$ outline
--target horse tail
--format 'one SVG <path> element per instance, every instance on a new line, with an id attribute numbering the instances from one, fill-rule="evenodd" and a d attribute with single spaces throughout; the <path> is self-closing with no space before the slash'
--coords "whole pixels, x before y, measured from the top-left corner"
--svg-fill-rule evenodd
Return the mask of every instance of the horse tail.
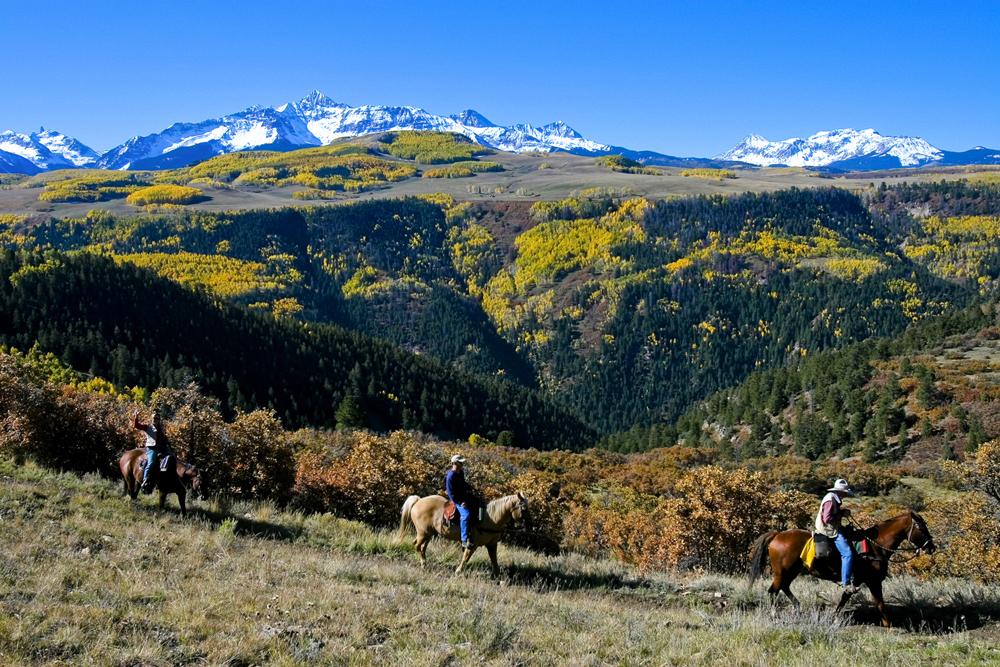
<path id="1" fill-rule="evenodd" d="M 751 564 L 749 574 L 749 579 L 751 583 L 755 581 L 762 576 L 767 565 L 768 546 L 778 533 L 778 531 L 771 530 L 761 535 L 754 543 L 752 547 Z"/>
<path id="2" fill-rule="evenodd" d="M 420 497 L 416 495 L 410 495 L 405 501 L 402 507 L 398 539 L 402 539 L 404 538 L 408 528 L 412 525 L 411 512 L 413 505 L 420 500 Z"/>

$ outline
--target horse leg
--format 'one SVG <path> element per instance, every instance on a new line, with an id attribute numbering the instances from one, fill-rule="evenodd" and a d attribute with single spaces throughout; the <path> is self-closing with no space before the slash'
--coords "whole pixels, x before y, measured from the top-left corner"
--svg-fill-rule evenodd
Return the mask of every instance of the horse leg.
<path id="1" fill-rule="evenodd" d="M 844 591 L 841 596 L 841 598 L 836 608 L 835 613 L 839 614 L 846 605 L 852 594 L 848 591 Z"/>
<path id="2" fill-rule="evenodd" d="M 159 499 L 158 506 L 161 510 L 165 508 L 165 504 L 167 493 L 161 489 L 159 491 Z"/>
<path id="3" fill-rule="evenodd" d="M 477 547 L 475 545 L 465 550 L 464 549 L 461 561 L 459 565 L 455 571 L 456 574 L 461 574 L 465 566 L 469 560 L 472 554 Z"/>
<path id="4" fill-rule="evenodd" d="M 881 617 L 881 623 L 883 627 L 891 627 L 891 623 L 887 614 L 884 599 L 881 581 L 865 582 L 871 593 Z"/>
<path id="5" fill-rule="evenodd" d="M 419 531 L 414 541 L 414 545 L 421 562 L 421 567 L 426 567 L 426 554 L 425 552 L 428 540 L 426 534 Z"/>
<path id="6" fill-rule="evenodd" d="M 491 562 L 492 572 L 492 576 L 495 578 L 500 575 L 500 569 L 498 564 L 497 553 L 498 546 L 497 543 L 493 543 L 486 546 L 487 551 Z"/>
<path id="7" fill-rule="evenodd" d="M 139 491 L 139 486 L 136 482 L 134 469 L 130 466 L 127 472 L 124 476 L 124 481 L 126 494 L 134 501 L 138 495 Z"/>
<path id="8" fill-rule="evenodd" d="M 782 590 L 783 586 L 782 574 L 780 570 L 774 569 L 772 582 L 769 587 L 768 591 L 771 603 L 775 604 L 777 594 Z"/>
<path id="9" fill-rule="evenodd" d="M 793 565 L 792 567 L 785 571 L 780 585 L 780 589 L 791 602 L 794 606 L 798 607 L 800 604 L 798 598 L 790 591 L 790 585 L 802 570 L 800 566 Z"/>
<path id="10" fill-rule="evenodd" d="M 178 499 L 181 512 L 182 518 L 186 517 L 186 492 L 182 485 L 177 492 Z"/>

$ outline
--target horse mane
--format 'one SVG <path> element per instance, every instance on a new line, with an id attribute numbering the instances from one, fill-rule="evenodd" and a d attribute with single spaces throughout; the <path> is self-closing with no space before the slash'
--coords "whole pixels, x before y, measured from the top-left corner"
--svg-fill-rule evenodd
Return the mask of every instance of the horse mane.
<path id="1" fill-rule="evenodd" d="M 488 502 L 486 506 L 486 513 L 490 520 L 494 523 L 498 522 L 502 513 L 510 507 L 518 498 L 516 494 L 512 494 L 498 498 Z"/>
<path id="2" fill-rule="evenodd" d="M 895 523 L 907 519 L 918 526 L 922 531 L 927 532 L 926 524 L 923 518 L 911 508 L 903 513 L 880 522 L 864 530 L 863 535 L 876 542 L 884 530 Z"/>

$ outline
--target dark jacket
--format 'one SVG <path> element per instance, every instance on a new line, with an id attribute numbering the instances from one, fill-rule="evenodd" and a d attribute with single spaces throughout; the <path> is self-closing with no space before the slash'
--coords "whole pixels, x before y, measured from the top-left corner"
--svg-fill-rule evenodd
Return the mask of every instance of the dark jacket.
<path id="1" fill-rule="evenodd" d="M 471 489 L 467 483 L 464 476 L 464 471 L 457 471 L 452 469 L 447 472 L 445 478 L 445 486 L 449 498 L 457 505 L 473 500 L 473 494 Z"/>

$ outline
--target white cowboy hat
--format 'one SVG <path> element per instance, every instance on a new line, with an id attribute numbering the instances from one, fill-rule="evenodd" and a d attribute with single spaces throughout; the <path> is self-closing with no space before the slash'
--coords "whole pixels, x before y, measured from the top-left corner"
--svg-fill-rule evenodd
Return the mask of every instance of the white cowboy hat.
<path id="1" fill-rule="evenodd" d="M 827 490 L 830 491 L 841 492 L 849 495 L 854 495 L 854 493 L 849 486 L 848 482 L 844 479 L 841 478 L 836 480 L 833 486 Z"/>
<path id="2" fill-rule="evenodd" d="M 456 454 L 451 457 L 450 461 L 452 464 L 457 463 L 463 463 L 467 460 L 460 454 Z"/>

